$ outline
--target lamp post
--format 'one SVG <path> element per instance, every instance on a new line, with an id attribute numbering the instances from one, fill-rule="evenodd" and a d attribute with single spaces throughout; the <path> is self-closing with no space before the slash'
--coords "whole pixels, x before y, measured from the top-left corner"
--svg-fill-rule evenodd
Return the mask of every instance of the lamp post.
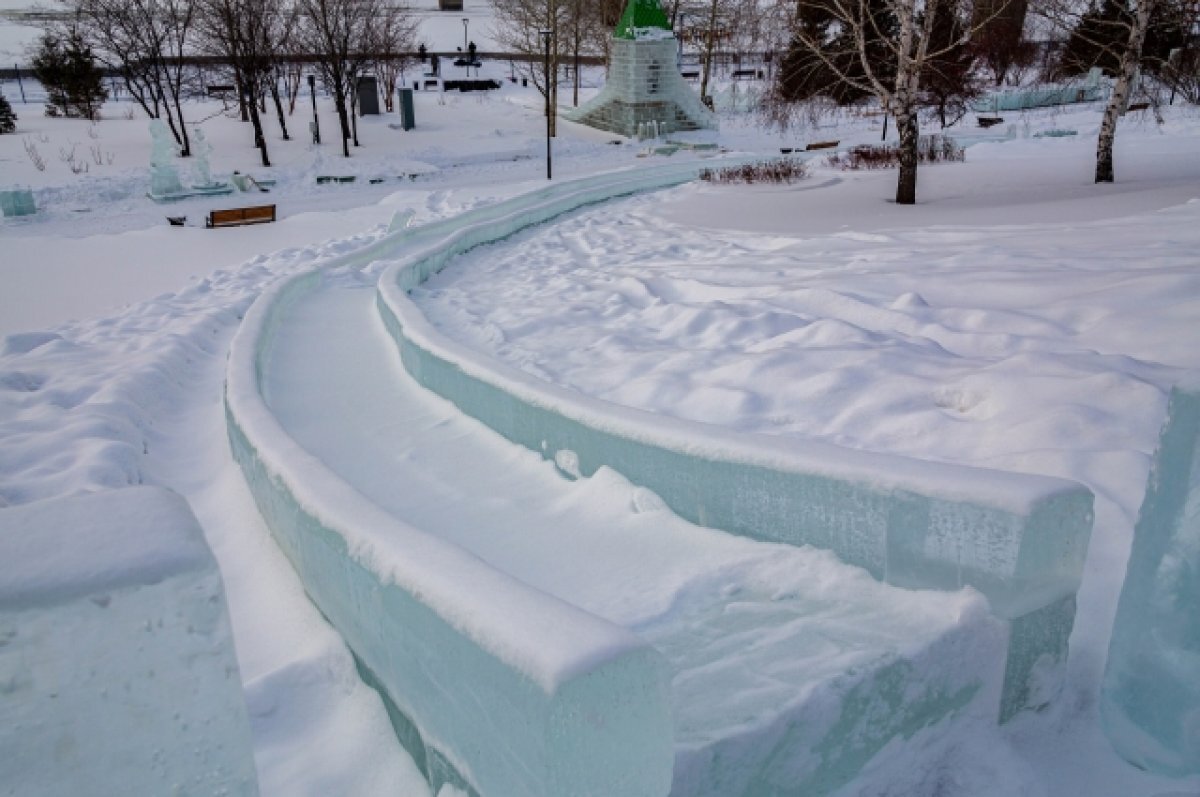
<path id="1" fill-rule="evenodd" d="M 462 18 L 462 22 L 464 27 L 464 42 L 462 48 L 462 58 L 466 64 L 466 76 L 470 78 L 470 63 L 468 59 L 468 38 L 469 18 Z"/>
<path id="2" fill-rule="evenodd" d="M 552 32 L 548 30 L 541 30 L 540 34 L 544 41 L 544 72 L 546 131 L 547 179 L 552 180 L 551 120 L 551 110 L 550 93 L 551 89 L 550 74 L 550 43 Z"/>
<path id="3" fill-rule="evenodd" d="M 313 143 L 317 145 L 321 144 L 315 96 L 315 85 L 316 79 L 314 75 L 308 74 L 307 81 L 309 86 L 313 109 L 313 123 L 312 127 L 313 139 Z"/>

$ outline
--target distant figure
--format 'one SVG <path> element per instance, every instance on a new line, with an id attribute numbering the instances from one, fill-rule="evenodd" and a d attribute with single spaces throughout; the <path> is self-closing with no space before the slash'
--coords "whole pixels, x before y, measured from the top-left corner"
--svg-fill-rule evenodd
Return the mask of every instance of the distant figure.
<path id="1" fill-rule="evenodd" d="M 427 59 L 427 50 L 426 45 L 422 43 L 419 45 L 418 50 L 419 57 L 421 62 L 425 63 Z"/>
<path id="2" fill-rule="evenodd" d="M 438 55 L 435 53 L 430 56 L 432 74 L 434 77 L 438 77 L 440 73 L 440 60 Z"/>
<path id="3" fill-rule="evenodd" d="M 469 63 L 474 64 L 476 61 L 476 56 L 477 48 L 475 43 L 471 41 L 468 47 Z"/>

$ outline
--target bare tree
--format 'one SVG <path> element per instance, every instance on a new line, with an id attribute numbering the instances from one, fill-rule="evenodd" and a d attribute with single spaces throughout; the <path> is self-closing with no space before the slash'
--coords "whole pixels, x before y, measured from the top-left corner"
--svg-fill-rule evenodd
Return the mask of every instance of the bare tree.
<path id="1" fill-rule="evenodd" d="M 410 61 L 414 46 L 417 23 L 416 18 L 408 13 L 395 13 L 400 10 L 392 6 L 389 14 L 379 20 L 372 31 L 373 41 L 370 46 L 374 59 L 374 69 L 385 98 L 385 107 L 388 112 L 393 112 L 396 90 L 405 69 Z"/>
<path id="2" fill-rule="evenodd" d="M 384 0 L 296 0 L 301 17 L 298 34 L 302 49 L 314 58 L 326 86 L 333 97 L 341 129 L 344 156 L 349 157 L 349 143 L 352 139 L 357 147 L 357 125 L 350 125 L 358 76 L 375 61 L 375 48 L 386 46 L 380 43 L 378 31 L 390 31 L 389 35 L 398 35 L 409 12 L 404 7 L 392 5 Z"/>
<path id="3" fill-rule="evenodd" d="M 1176 45 L 1186 41 L 1196 20 L 1196 0 L 1110 0 L 1100 7 L 1082 7 L 1067 0 L 1042 0 L 1036 10 L 1053 24 L 1070 32 L 1070 39 L 1061 59 L 1060 73 L 1068 68 L 1077 71 L 1096 64 L 1115 75 L 1114 83 L 1102 119 L 1098 135 L 1094 179 L 1096 183 L 1110 183 L 1115 179 L 1113 150 L 1119 118 L 1125 113 L 1134 90 L 1139 69 L 1169 75 L 1168 51 Z"/>
<path id="4" fill-rule="evenodd" d="M 279 31 L 278 15 L 285 13 L 283 4 L 276 0 L 198 0 L 202 4 L 197 26 L 204 49 L 221 60 L 231 71 L 242 109 L 252 126 L 255 146 L 260 150 L 262 166 L 271 166 L 259 108 L 265 103 L 264 89 L 268 80 L 274 80 L 274 56 L 273 35 Z"/>
<path id="5" fill-rule="evenodd" d="M 546 100 L 551 136 L 556 135 L 558 76 L 560 59 L 559 36 L 571 0 L 492 0 L 495 11 L 493 37 L 504 49 L 526 57 L 516 65 L 516 69 L 536 87 Z M 544 70 L 545 46 L 543 31 L 549 36 L 549 68 Z"/>
<path id="6" fill-rule="evenodd" d="M 899 137 L 899 171 L 896 194 L 896 204 L 914 204 L 916 200 L 920 106 L 922 101 L 922 81 L 929 76 L 932 65 L 952 54 L 986 19 L 977 18 L 963 26 L 962 36 L 941 41 L 935 36 L 936 24 L 947 13 L 962 21 L 972 19 L 966 0 L 815 0 L 804 3 L 793 29 L 792 48 L 804 57 L 800 60 L 806 69 L 819 69 L 840 87 L 865 96 L 873 96 L 895 121 Z M 776 84 L 791 77 L 782 70 Z"/>
<path id="7" fill-rule="evenodd" d="M 190 155 L 190 143 L 182 108 L 182 97 L 189 73 L 183 59 L 188 55 L 197 11 L 195 0 L 65 0 L 68 11 L 80 23 L 79 27 L 100 62 L 120 75 L 125 87 L 150 118 L 164 118 L 184 156 Z"/>

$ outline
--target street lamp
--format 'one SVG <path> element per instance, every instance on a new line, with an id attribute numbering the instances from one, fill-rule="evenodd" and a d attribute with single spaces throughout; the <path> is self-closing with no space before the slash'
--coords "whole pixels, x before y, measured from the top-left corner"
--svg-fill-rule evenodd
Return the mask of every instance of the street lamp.
<path id="1" fill-rule="evenodd" d="M 548 30 L 540 30 L 540 35 L 544 41 L 544 72 L 546 131 L 547 179 L 552 179 L 551 121 L 551 110 L 550 93 L 551 89 L 550 76 L 550 44 L 552 32 Z"/>
<path id="2" fill-rule="evenodd" d="M 310 88 L 310 94 L 312 99 L 313 113 L 313 121 L 312 126 L 313 142 L 316 146 L 320 144 L 320 135 L 315 96 L 315 85 L 316 79 L 314 75 L 310 74 L 307 77 L 307 81 Z"/>
<path id="3" fill-rule="evenodd" d="M 470 63 L 468 59 L 468 38 L 469 18 L 462 18 L 462 22 L 464 27 L 464 42 L 462 48 L 462 58 L 466 64 L 466 76 L 470 77 Z"/>

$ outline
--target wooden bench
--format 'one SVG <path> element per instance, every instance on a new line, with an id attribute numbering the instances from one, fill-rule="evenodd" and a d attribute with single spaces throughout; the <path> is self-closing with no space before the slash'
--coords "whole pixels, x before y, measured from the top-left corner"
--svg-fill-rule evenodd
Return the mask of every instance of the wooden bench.
<path id="1" fill-rule="evenodd" d="M 738 69 L 732 71 L 730 75 L 731 79 L 735 80 L 748 79 L 763 79 L 764 76 L 762 70 L 752 69 Z"/>
<path id="2" fill-rule="evenodd" d="M 276 218 L 276 205 L 267 205 L 210 211 L 206 218 L 206 227 L 211 228 L 275 222 Z"/>
<path id="3" fill-rule="evenodd" d="M 808 143 L 805 148 L 806 151 L 810 151 L 835 148 L 839 145 L 840 140 L 827 140 Z"/>

